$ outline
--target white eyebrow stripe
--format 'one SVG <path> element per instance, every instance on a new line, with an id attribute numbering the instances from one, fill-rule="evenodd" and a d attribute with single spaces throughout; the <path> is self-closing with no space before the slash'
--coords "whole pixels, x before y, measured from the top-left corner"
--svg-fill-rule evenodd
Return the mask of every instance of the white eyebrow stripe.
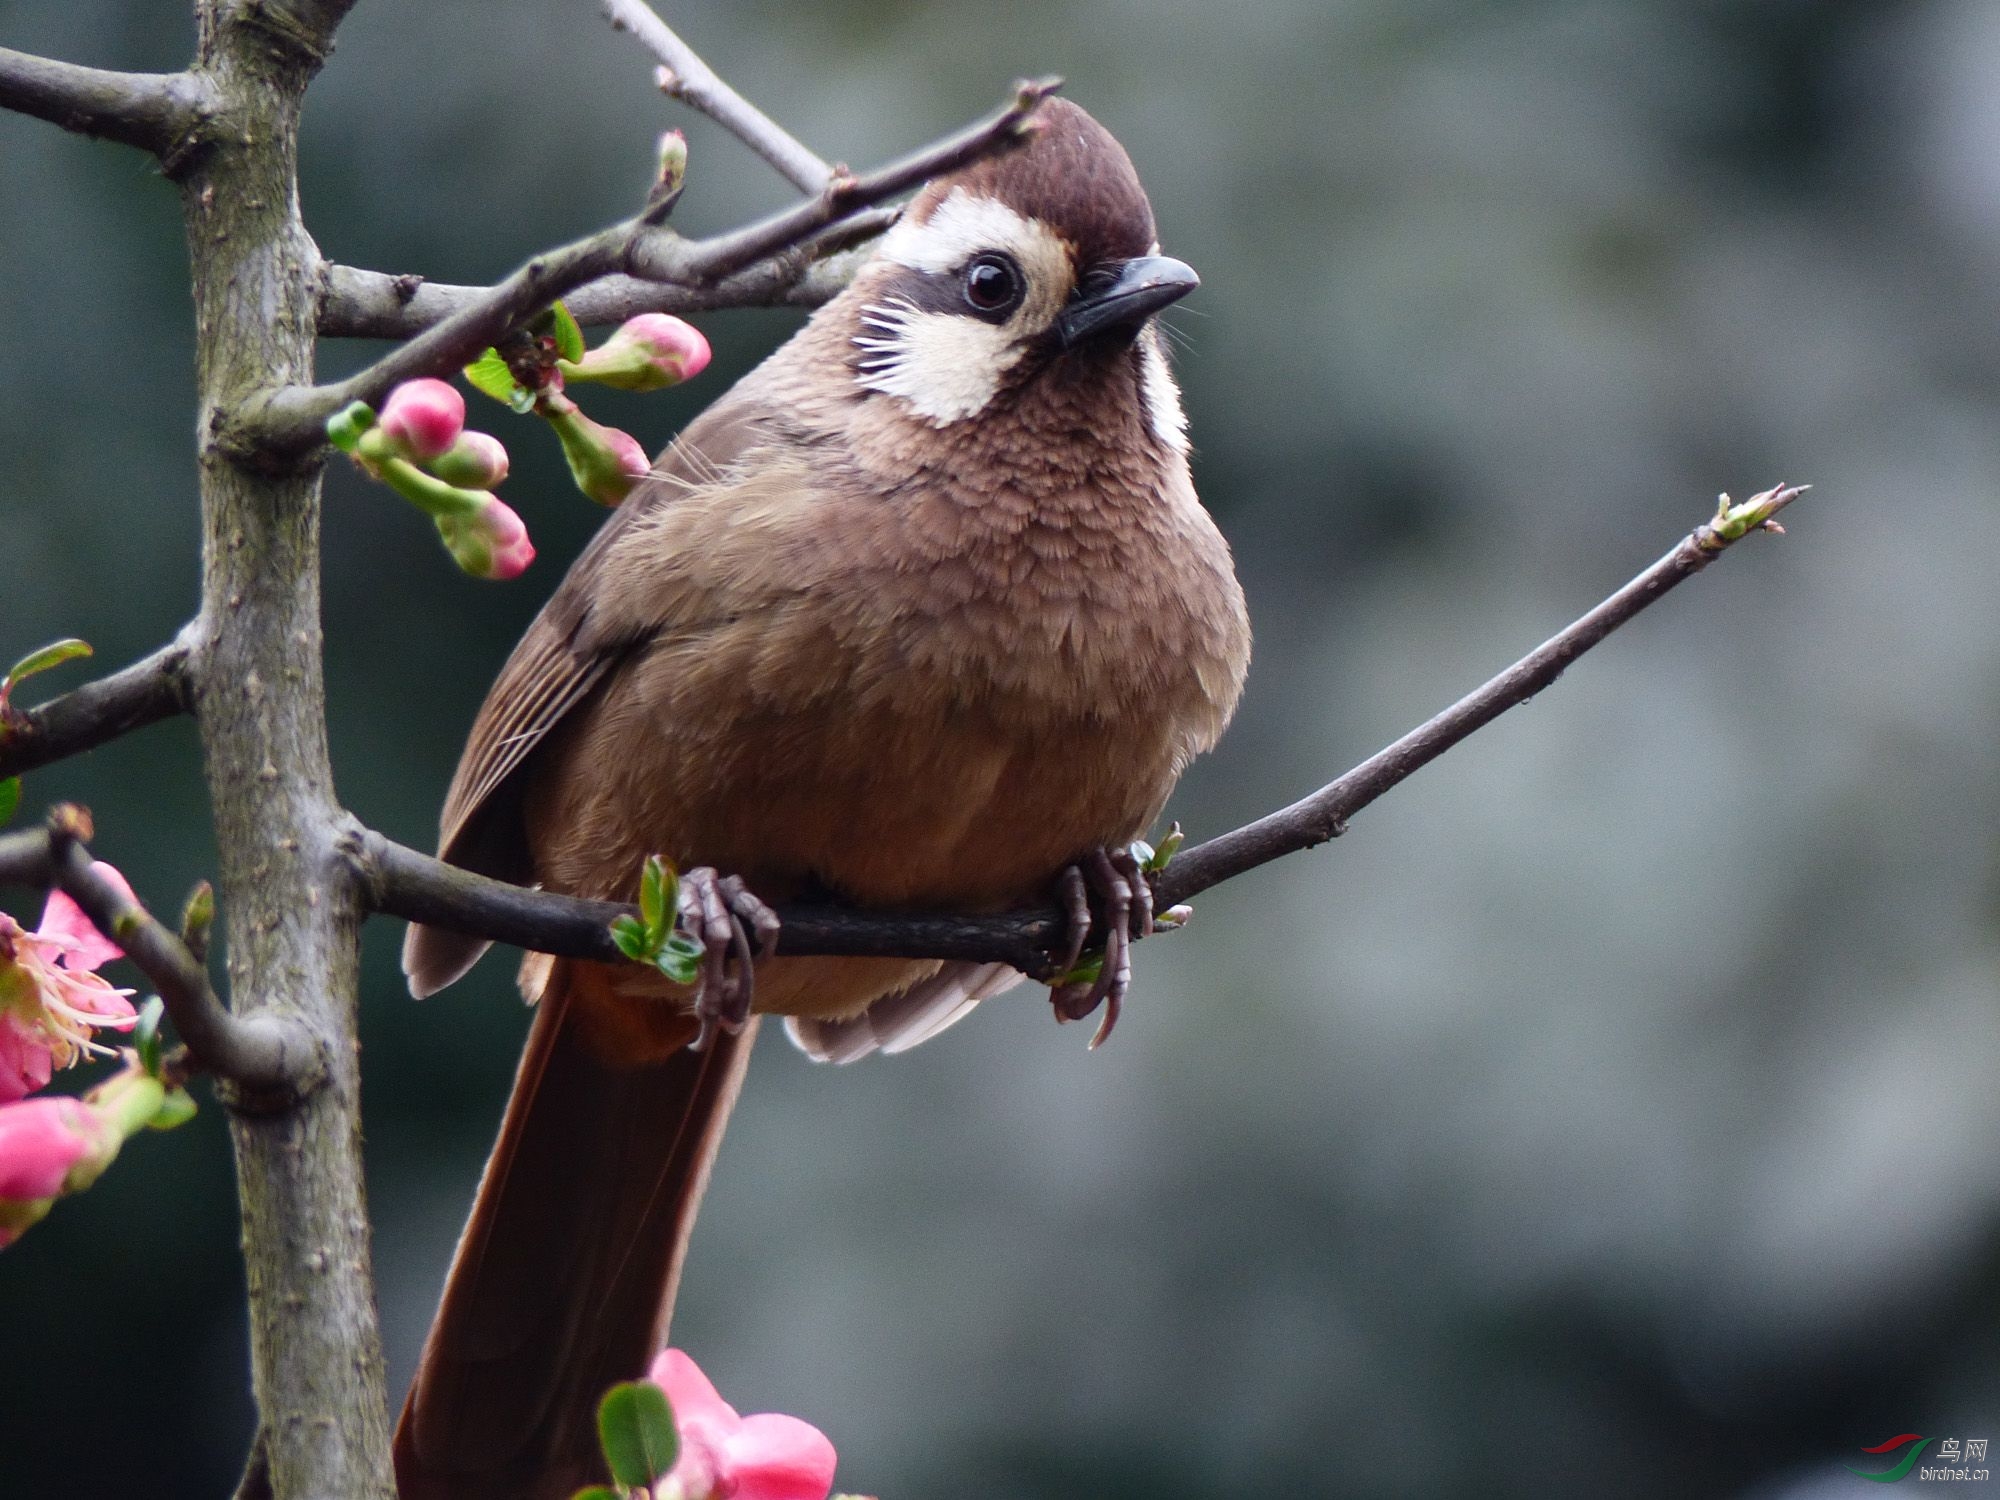
<path id="1" fill-rule="evenodd" d="M 955 269 L 982 250 L 1007 249 L 1024 252 L 1038 235 L 1048 234 L 1019 213 L 992 198 L 972 195 L 962 187 L 953 189 L 923 223 L 904 217 L 883 236 L 880 253 L 886 258 L 913 269 L 933 274 Z"/>

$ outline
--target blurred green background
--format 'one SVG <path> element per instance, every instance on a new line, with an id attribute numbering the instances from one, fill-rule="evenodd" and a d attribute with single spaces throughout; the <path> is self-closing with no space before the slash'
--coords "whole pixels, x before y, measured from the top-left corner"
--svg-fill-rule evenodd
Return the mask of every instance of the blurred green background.
<path id="1" fill-rule="evenodd" d="M 816 1070 L 768 1036 L 722 1158 L 683 1292 L 677 1335 L 741 1407 L 797 1412 L 834 1436 L 845 1487 L 898 1500 L 945 1496 L 1828 1496 L 1871 1491 L 1840 1466 L 1895 1432 L 1982 1438 L 2000 1429 L 2000 424 L 2000 11 L 1982 1 L 1088 0 L 948 7 L 901 0 L 700 0 L 666 12 L 719 69 L 829 157 L 872 164 L 985 111 L 1017 74 L 1053 71 L 1128 144 L 1152 192 L 1166 249 L 1200 268 L 1203 290 L 1174 314 L 1203 490 L 1236 547 L 1260 639 L 1241 718 L 1173 807 L 1198 838 L 1308 790 L 1475 684 L 1654 559 L 1728 490 L 1814 481 L 1783 542 L 1760 538 L 1356 822 L 1350 837 L 1203 897 L 1194 929 L 1141 951 L 1136 1004 L 1101 1054 L 1024 992 L 908 1057 Z M 189 303 L 175 196 L 135 154 L 0 114 L 0 653 L 76 633 L 115 666 L 168 637 L 197 596 Z M 653 92 L 650 62 L 579 0 L 367 0 L 309 99 L 302 162 L 304 213 L 330 258 L 471 282 L 632 208 L 659 128 L 685 124 L 693 151 L 683 227 L 721 229 L 789 195 L 748 152 Z M 212 1104 L 192 1129 L 136 1143 L 114 1174 L 0 1258 L 0 1491 L 203 1499 L 228 1492 L 249 1427 L 227 1133 Z M 544 560 L 512 587 L 459 577 L 414 511 L 338 472 L 329 482 L 325 591 L 333 741 L 345 801 L 395 838 L 424 845 L 462 735 L 499 659 L 597 519 L 535 435 L 491 407 Z M 392 1382 L 400 1392 L 495 1122 L 525 1020 L 503 960 L 423 1006 L 403 995 L 390 923 L 371 929 L 363 1015 L 371 1191 Z M 193 733 L 183 722 L 29 777 L 27 814 L 60 797 L 94 806 L 102 848 L 163 911 L 213 865 Z M 0 42 L 108 67 L 179 67 L 192 26 L 161 0 L 0 0 Z M 712 317 L 717 367 L 687 390 L 597 407 L 656 446 L 794 326 L 788 313 Z M 376 350 L 329 345 L 329 373 Z"/>

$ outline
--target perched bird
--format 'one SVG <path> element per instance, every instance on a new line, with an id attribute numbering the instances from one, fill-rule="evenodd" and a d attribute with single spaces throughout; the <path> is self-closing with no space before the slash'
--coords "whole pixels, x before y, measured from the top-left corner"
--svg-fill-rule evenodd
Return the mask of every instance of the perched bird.
<path id="1" fill-rule="evenodd" d="M 1197 285 L 1189 267 L 1159 255 L 1152 210 L 1123 148 L 1078 106 L 1047 100 L 1025 145 L 925 186 L 843 294 L 687 428 L 589 545 L 503 668 L 471 733 L 442 815 L 442 858 L 494 876 L 588 897 L 632 899 L 645 856 L 658 851 L 686 872 L 686 913 L 708 954 L 696 994 L 645 968 L 528 957 L 522 987 L 538 1008 L 509 1106 L 397 1433 L 403 1500 L 565 1497 L 602 1476 L 592 1422 L 603 1389 L 639 1373 L 663 1336 L 689 1227 L 745 1064 L 758 1013 L 780 1013 L 805 1051 L 834 1060 L 912 1045 L 1021 976 L 1001 966 L 880 958 L 768 957 L 769 902 L 814 895 L 864 908 L 1000 910 L 1063 895 L 1083 932 L 1093 897 L 1108 947 L 1100 979 L 1054 992 L 1059 1016 L 1115 1007 L 1128 979 L 1127 927 L 1147 921 L 1149 896 L 1125 846 L 1150 826 L 1183 769 L 1224 731 L 1248 665 L 1249 627 L 1227 547 L 1191 488 L 1183 413 L 1153 315 Z M 421 926 L 410 931 L 403 962 L 414 993 L 427 995 L 463 975 L 486 944 Z"/>

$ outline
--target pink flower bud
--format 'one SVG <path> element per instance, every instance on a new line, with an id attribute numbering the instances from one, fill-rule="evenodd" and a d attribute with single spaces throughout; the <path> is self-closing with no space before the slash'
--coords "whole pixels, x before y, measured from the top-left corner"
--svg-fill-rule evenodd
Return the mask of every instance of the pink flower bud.
<path id="1" fill-rule="evenodd" d="M 0 1247 L 9 1244 L 46 1214 L 52 1201 L 62 1193 L 73 1169 L 81 1163 L 116 1152 L 118 1133 L 83 1101 L 63 1096 L 20 1101 L 0 1106 Z"/>
<path id="2" fill-rule="evenodd" d="M 503 482 L 509 470 L 509 456 L 500 441 L 485 432 L 467 431 L 461 433 L 451 448 L 427 465 L 432 473 L 449 484 L 465 489 L 486 490 Z"/>
<path id="3" fill-rule="evenodd" d="M 657 1357 L 647 1377 L 667 1394 L 682 1445 L 674 1465 L 656 1491 L 693 1500 L 827 1500 L 836 1468 L 836 1451 L 822 1432 L 798 1418 L 777 1414 L 737 1415 L 686 1353 L 671 1348 Z"/>
<path id="4" fill-rule="evenodd" d="M 455 388 L 441 380 L 427 378 L 405 382 L 392 391 L 380 414 L 379 429 L 387 439 L 408 456 L 420 460 L 436 459 L 451 449 L 462 431 L 465 418 L 464 399 Z"/>
<path id="5" fill-rule="evenodd" d="M 706 368 L 711 358 L 711 348 L 704 335 L 696 328 L 677 317 L 662 313 L 646 313 L 631 318 L 614 333 L 613 340 L 626 339 L 646 349 L 656 364 L 676 382 L 691 379 Z"/>
<path id="6" fill-rule="evenodd" d="M 699 374 L 711 360 L 711 348 L 700 331 L 681 319 L 661 312 L 637 315 L 619 327 L 604 344 L 586 353 L 581 361 L 562 366 L 568 377 L 632 391 L 651 391 L 677 384 Z"/>
<path id="7" fill-rule="evenodd" d="M 456 563 L 471 576 L 500 580 L 515 578 L 528 567 L 536 554 L 525 526 L 518 514 L 496 497 L 485 493 L 480 506 L 469 513 L 440 515 L 436 522 L 440 534 Z"/>
<path id="8" fill-rule="evenodd" d="M 601 505 L 618 505 L 638 482 L 651 473 L 651 462 L 644 448 L 629 434 L 593 421 L 565 397 L 545 398 L 540 410 L 558 434 L 575 481 L 584 494 Z"/>

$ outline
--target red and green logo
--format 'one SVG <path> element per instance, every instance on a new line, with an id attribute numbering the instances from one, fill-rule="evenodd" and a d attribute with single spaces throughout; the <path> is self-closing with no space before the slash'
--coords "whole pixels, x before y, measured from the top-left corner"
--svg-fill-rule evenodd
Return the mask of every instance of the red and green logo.
<path id="1" fill-rule="evenodd" d="M 1907 1433 L 1892 1438 L 1880 1444 L 1861 1450 L 1870 1455 L 1885 1455 L 1906 1444 L 1913 1445 L 1905 1455 L 1888 1469 L 1872 1472 L 1847 1466 L 1852 1473 L 1874 1482 L 1885 1483 L 1899 1481 L 1908 1475 L 1932 1440 L 1917 1434 Z"/>

